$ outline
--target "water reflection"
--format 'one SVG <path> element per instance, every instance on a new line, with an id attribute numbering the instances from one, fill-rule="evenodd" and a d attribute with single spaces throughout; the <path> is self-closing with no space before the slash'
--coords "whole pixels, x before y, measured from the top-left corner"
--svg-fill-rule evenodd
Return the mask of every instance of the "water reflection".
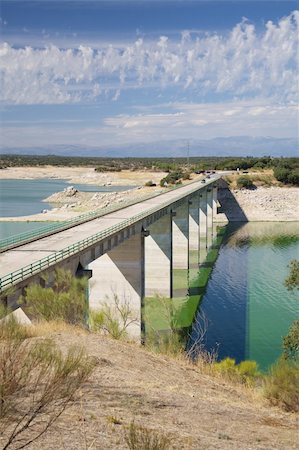
<path id="1" fill-rule="evenodd" d="M 251 223 L 241 224 L 236 223 L 228 225 L 215 266 L 197 314 L 197 322 L 201 320 L 202 315 L 208 319 L 208 325 L 205 340 L 205 347 L 210 351 L 217 348 L 219 359 L 229 356 L 234 358 L 238 361 L 245 359 L 256 359 L 262 369 L 266 369 L 280 355 L 282 338 L 286 333 L 291 323 L 299 314 L 299 302 L 294 299 L 294 295 L 286 290 L 283 283 L 288 271 L 287 266 L 291 260 L 299 257 L 299 236 L 297 223 Z M 193 344 L 199 337 L 194 326 L 189 344 Z"/>

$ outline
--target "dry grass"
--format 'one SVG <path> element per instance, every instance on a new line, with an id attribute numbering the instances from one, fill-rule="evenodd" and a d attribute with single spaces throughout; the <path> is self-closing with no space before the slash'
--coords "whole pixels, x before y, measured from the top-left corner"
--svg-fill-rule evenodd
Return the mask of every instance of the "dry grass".
<path id="1" fill-rule="evenodd" d="M 43 321 L 35 322 L 30 326 L 26 326 L 26 329 L 28 337 L 50 336 L 54 334 L 65 333 L 70 333 L 76 336 L 81 336 L 89 334 L 88 330 L 79 325 L 77 326 L 69 324 L 61 320 L 51 321 Z"/>
<path id="2" fill-rule="evenodd" d="M 50 324 L 40 323 L 32 327 L 32 334 L 52 336 L 64 353 L 72 344 L 79 344 L 86 348 L 88 354 L 97 359 L 97 366 L 88 384 L 82 389 L 80 398 L 36 444 L 32 444 L 30 450 L 38 450 L 42 447 L 51 450 L 63 449 L 72 450 L 128 450 L 126 439 L 131 422 L 136 423 L 140 427 L 150 430 L 150 435 L 173 437 L 170 448 L 180 450 L 220 449 L 229 450 L 259 450 L 265 448 L 295 450 L 294 434 L 297 426 L 296 416 L 268 406 L 256 390 L 239 383 L 225 380 L 220 373 L 213 373 L 212 365 L 207 363 L 204 356 L 198 360 L 197 364 L 193 364 L 180 353 L 174 356 L 155 353 L 133 343 L 118 341 L 102 335 L 90 333 L 82 329 L 55 322 Z"/>

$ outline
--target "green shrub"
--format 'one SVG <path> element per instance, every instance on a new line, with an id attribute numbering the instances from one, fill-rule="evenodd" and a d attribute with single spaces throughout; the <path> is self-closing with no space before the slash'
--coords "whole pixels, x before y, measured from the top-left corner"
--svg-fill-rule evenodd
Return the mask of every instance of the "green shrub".
<path id="1" fill-rule="evenodd" d="M 87 279 L 83 278 L 77 278 L 72 275 L 70 271 L 66 271 L 58 268 L 55 273 L 55 278 L 53 287 L 45 288 L 37 284 L 33 284 L 27 287 L 24 296 L 20 298 L 19 303 L 23 305 L 29 315 L 38 320 L 61 320 L 73 324 L 82 324 L 86 322 L 88 307 L 86 299 Z"/>
<path id="2" fill-rule="evenodd" d="M 240 176 L 237 180 L 237 185 L 239 188 L 243 188 L 250 189 L 254 187 L 254 185 L 251 179 L 247 176 Z"/>
<path id="3" fill-rule="evenodd" d="M 265 386 L 264 391 L 265 395 L 273 405 L 279 406 L 288 411 L 292 411 L 299 412 L 299 362 L 281 359 L 270 369 L 269 375 L 264 380 Z"/>
<path id="4" fill-rule="evenodd" d="M 289 270 L 289 274 L 284 283 L 288 290 L 290 291 L 299 290 L 299 261 L 295 259 L 296 260 L 292 260 L 288 266 Z"/>
<path id="5" fill-rule="evenodd" d="M 152 187 L 156 186 L 156 182 L 155 184 L 152 180 L 150 180 L 146 182 L 145 185 L 147 187 Z"/>
<path id="6" fill-rule="evenodd" d="M 243 382 L 241 383 L 252 384 L 256 378 L 260 375 L 258 369 L 256 361 L 247 360 L 243 361 L 238 364 L 236 364 L 235 360 L 231 358 L 227 357 L 219 362 L 213 364 L 214 369 L 227 377 L 228 379 Z"/>
<path id="7" fill-rule="evenodd" d="M 160 186 L 164 187 L 165 183 L 173 185 L 175 184 L 179 184 L 180 183 L 180 179 L 183 177 L 183 173 L 180 171 L 173 171 L 175 172 L 171 172 L 165 177 L 160 180 Z"/>
<path id="8" fill-rule="evenodd" d="M 191 175 L 190 172 L 184 172 L 182 176 L 182 179 L 185 180 L 190 180 L 191 178 L 190 179 Z"/>
<path id="9" fill-rule="evenodd" d="M 299 186 L 299 175 L 298 171 L 296 172 L 297 171 L 293 171 L 290 173 L 289 174 L 287 179 L 288 183 L 298 186 Z"/>
<path id="10" fill-rule="evenodd" d="M 107 298 L 107 302 L 103 304 L 101 308 L 90 312 L 90 326 L 93 331 L 102 331 L 115 339 L 120 339 L 127 336 L 127 328 L 134 323 L 138 323 L 138 318 L 134 316 L 129 302 L 126 298 L 121 302 L 118 296 L 114 294 L 112 299 Z"/>
<path id="11" fill-rule="evenodd" d="M 130 424 L 128 431 L 125 436 L 125 440 L 130 450 L 167 450 L 171 448 L 171 439 L 163 433 L 156 432 L 155 430 L 150 429 L 137 425 L 136 426 L 134 422 Z"/>
<path id="12" fill-rule="evenodd" d="M 147 348 L 154 352 L 168 355 L 172 356 L 176 356 L 184 354 L 184 349 L 185 345 L 179 332 L 175 330 L 170 330 L 164 333 L 160 332 L 150 331 L 146 333 L 146 337 L 145 342 Z"/>
<path id="13" fill-rule="evenodd" d="M 285 359 L 289 359 L 294 360 L 298 362 L 299 358 L 299 320 L 295 320 L 291 326 L 289 330 L 287 335 L 283 338 L 283 355 Z"/>
<path id="14" fill-rule="evenodd" d="M 274 175 L 277 180 L 285 184 L 289 183 L 290 184 L 299 185 L 299 173 L 298 168 L 294 167 L 290 167 L 278 166 L 274 168 Z"/>
<path id="15" fill-rule="evenodd" d="M 247 380 L 256 378 L 259 372 L 258 371 L 258 366 L 256 361 L 250 360 L 246 360 L 241 362 L 237 366 L 238 373 L 239 373 L 243 381 L 247 381 Z"/>
<path id="16" fill-rule="evenodd" d="M 236 374 L 236 364 L 235 359 L 227 357 L 219 362 L 215 362 L 213 365 L 214 369 L 218 372 L 223 373 L 229 376 L 234 377 Z"/>

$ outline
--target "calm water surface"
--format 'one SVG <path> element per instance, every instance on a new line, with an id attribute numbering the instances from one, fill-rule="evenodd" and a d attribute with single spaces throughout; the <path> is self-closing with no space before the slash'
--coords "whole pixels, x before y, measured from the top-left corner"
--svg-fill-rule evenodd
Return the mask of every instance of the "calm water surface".
<path id="1" fill-rule="evenodd" d="M 208 325 L 205 345 L 208 350 L 216 349 L 220 359 L 228 356 L 235 358 L 238 362 L 245 359 L 252 359 L 257 361 L 261 369 L 266 369 L 281 355 L 282 345 L 282 337 L 286 335 L 289 327 L 294 320 L 299 317 L 299 301 L 298 294 L 288 292 L 283 283 L 288 273 L 287 266 L 292 259 L 299 259 L 299 223 L 249 223 L 228 226 L 222 245 L 198 313 L 198 320 L 202 321 L 203 314 L 207 319 Z M 195 328 L 192 333 L 191 342 L 196 339 L 197 333 Z"/>
<path id="2" fill-rule="evenodd" d="M 40 212 L 44 209 L 51 209 L 51 205 L 41 201 L 54 193 L 62 191 L 71 184 L 63 180 L 47 179 L 23 180 L 18 180 L 7 179 L 3 180 L 0 180 L 0 217 L 16 217 L 26 215 L 36 214 Z M 117 192 L 126 190 L 132 188 L 132 186 L 101 186 L 77 184 L 72 184 L 74 187 L 83 192 Z"/>

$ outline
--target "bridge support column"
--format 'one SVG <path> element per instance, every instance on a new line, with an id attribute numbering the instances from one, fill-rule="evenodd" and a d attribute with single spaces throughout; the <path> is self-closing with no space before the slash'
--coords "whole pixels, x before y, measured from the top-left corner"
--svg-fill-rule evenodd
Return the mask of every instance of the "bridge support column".
<path id="1" fill-rule="evenodd" d="M 214 185 L 213 188 L 213 221 L 216 216 L 217 214 L 217 199 L 218 191 L 217 186 Z"/>
<path id="2" fill-rule="evenodd" d="M 210 248 L 212 244 L 213 234 L 213 190 L 210 186 L 207 190 L 207 246 L 208 250 Z"/>
<path id="3" fill-rule="evenodd" d="M 190 199 L 189 204 L 189 281 L 197 277 L 198 273 L 199 265 L 199 223 L 200 215 L 199 210 L 200 212 L 199 205 L 199 195 L 197 194 Z"/>
<path id="4" fill-rule="evenodd" d="M 199 236 L 200 234 L 199 243 L 199 261 L 201 265 L 204 261 L 205 261 L 207 253 L 207 191 L 205 190 L 201 192 L 200 191 L 199 208 Z"/>
<path id="5" fill-rule="evenodd" d="M 189 205 L 187 199 L 183 204 L 175 209 L 172 214 L 172 243 L 173 261 L 172 259 L 173 267 L 173 297 L 185 297 L 188 293 L 188 280 L 189 258 Z"/>
<path id="6" fill-rule="evenodd" d="M 145 281 L 145 297 L 152 297 L 159 296 L 168 298 L 172 297 L 172 232 L 171 219 L 170 215 L 165 215 L 146 228 L 149 230 L 149 236 L 146 237 L 144 241 L 144 257 L 145 265 L 144 269 Z"/>
<path id="7" fill-rule="evenodd" d="M 140 339 L 141 327 L 141 302 L 143 297 L 144 287 L 144 253 L 143 249 L 144 245 L 144 237 L 139 234 L 136 234 L 123 242 L 118 246 L 101 256 L 89 264 L 89 267 L 92 271 L 92 278 L 90 279 L 89 300 L 90 309 L 101 309 L 104 304 L 108 304 L 114 310 L 117 300 L 122 304 L 127 303 L 131 313 L 131 317 L 134 321 L 127 330 L 130 335 Z"/>

